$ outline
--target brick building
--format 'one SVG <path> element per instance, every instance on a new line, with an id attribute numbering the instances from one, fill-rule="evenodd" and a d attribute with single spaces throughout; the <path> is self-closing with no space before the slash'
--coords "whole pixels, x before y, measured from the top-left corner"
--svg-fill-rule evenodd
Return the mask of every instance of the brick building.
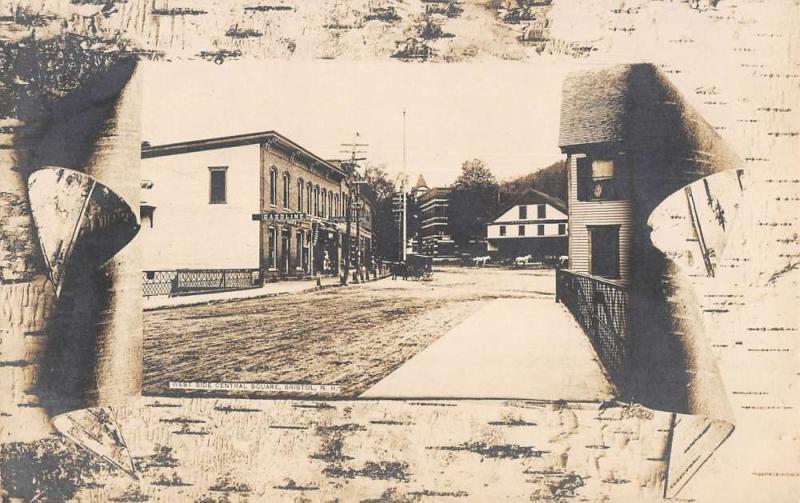
<path id="1" fill-rule="evenodd" d="M 420 214 L 420 230 L 419 234 L 420 250 L 422 254 L 433 256 L 451 256 L 455 254 L 455 245 L 450 233 L 448 216 L 449 200 L 451 189 L 447 187 L 435 187 L 428 190 L 417 192 L 416 199 Z"/>
<path id="2" fill-rule="evenodd" d="M 141 211 L 143 227 L 140 237 L 144 244 L 144 271 L 209 270 L 251 270 L 263 281 L 320 274 L 338 274 L 343 268 L 347 206 L 353 202 L 350 182 L 358 175 L 338 164 L 324 160 L 277 132 L 269 131 L 153 146 L 145 144 L 142 149 L 143 193 Z M 362 264 L 368 263 L 372 241 L 372 204 L 368 201 L 362 208 L 361 228 L 357 230 L 354 212 L 350 239 L 353 255 L 356 249 L 355 236 L 360 233 Z M 355 266 L 355 254 L 350 267 Z"/>

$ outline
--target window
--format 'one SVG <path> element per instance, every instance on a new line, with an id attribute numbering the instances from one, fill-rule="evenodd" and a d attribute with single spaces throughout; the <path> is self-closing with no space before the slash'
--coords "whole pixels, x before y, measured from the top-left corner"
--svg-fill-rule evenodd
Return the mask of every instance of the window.
<path id="1" fill-rule="evenodd" d="M 619 265 L 619 255 L 620 251 L 619 240 L 619 226 L 589 226 L 590 268 L 590 274 L 611 279 L 618 279 L 620 270 Z"/>
<path id="2" fill-rule="evenodd" d="M 523 225 L 519 225 L 518 228 L 518 236 L 525 236 L 525 226 Z"/>
<path id="3" fill-rule="evenodd" d="M 314 188 L 314 214 L 319 217 L 320 203 L 320 188 L 317 184 Z"/>
<path id="4" fill-rule="evenodd" d="M 320 216 L 325 217 L 326 215 L 327 203 L 326 205 L 327 197 L 327 190 L 324 188 L 322 188 L 321 193 L 321 212 Z"/>
<path id="5" fill-rule="evenodd" d="M 305 271 L 305 259 L 303 251 L 304 251 L 304 236 L 302 231 L 297 231 L 295 243 L 296 243 L 296 269 L 303 271 Z"/>
<path id="6" fill-rule="evenodd" d="M 619 199 L 621 195 L 620 188 L 619 178 L 615 168 L 615 161 L 611 159 L 593 159 L 589 157 L 577 158 L 577 184 L 578 200 L 582 201 L 597 200 L 610 200 Z"/>
<path id="7" fill-rule="evenodd" d="M 505 236 L 506 234 L 506 227 L 505 225 L 501 225 L 500 227 L 499 225 L 499 235 L 501 236 Z"/>
<path id="8" fill-rule="evenodd" d="M 210 179 L 209 204 L 226 204 L 226 181 L 227 167 L 209 167 Z"/>
<path id="9" fill-rule="evenodd" d="M 297 211 L 302 213 L 304 206 L 303 207 L 304 184 L 303 179 L 299 178 L 297 182 Z"/>
<path id="10" fill-rule="evenodd" d="M 543 224 L 539 224 L 538 226 L 537 224 L 537 235 L 540 236 L 544 236 L 545 232 L 545 227 Z"/>
<path id="11" fill-rule="evenodd" d="M 291 233 L 289 229 L 283 229 L 281 232 L 281 262 L 282 266 L 281 268 L 283 273 L 290 273 L 290 257 L 291 241 L 290 239 Z"/>
<path id="12" fill-rule="evenodd" d="M 140 207 L 140 219 L 142 227 L 148 226 L 153 229 L 153 225 L 154 213 L 155 207 L 151 206 L 144 205 Z"/>
<path id="13" fill-rule="evenodd" d="M 270 204 L 274 206 L 277 204 L 277 182 L 278 184 L 277 168 L 273 166 L 270 170 Z"/>
<path id="14" fill-rule="evenodd" d="M 527 206 L 525 205 L 520 205 L 519 208 L 519 219 L 522 220 L 526 220 L 527 218 Z"/>
<path id="15" fill-rule="evenodd" d="M 290 175 L 288 172 L 284 172 L 283 177 L 283 198 L 284 208 L 290 208 Z"/>
<path id="16" fill-rule="evenodd" d="M 277 265 L 277 229 L 274 227 L 269 227 L 268 259 L 267 264 L 269 269 L 276 269 Z"/>
<path id="17" fill-rule="evenodd" d="M 307 202 L 306 200 L 307 208 L 307 212 L 310 216 L 312 214 L 313 194 L 313 187 L 311 182 L 308 182 L 307 187 L 307 198 L 306 196 Z"/>
<path id="18" fill-rule="evenodd" d="M 537 205 L 537 219 L 545 219 L 546 217 L 546 205 L 542 204 L 538 204 L 540 205 Z"/>
<path id="19" fill-rule="evenodd" d="M 333 215 L 334 211 L 333 200 L 333 191 L 328 192 L 328 217 L 334 216 Z"/>
<path id="20" fill-rule="evenodd" d="M 558 224 L 558 235 L 565 235 L 566 233 L 566 224 Z"/>
<path id="21" fill-rule="evenodd" d="M 334 195 L 335 204 L 335 216 L 339 217 L 340 215 L 341 217 L 339 193 L 338 195 L 338 193 Z"/>

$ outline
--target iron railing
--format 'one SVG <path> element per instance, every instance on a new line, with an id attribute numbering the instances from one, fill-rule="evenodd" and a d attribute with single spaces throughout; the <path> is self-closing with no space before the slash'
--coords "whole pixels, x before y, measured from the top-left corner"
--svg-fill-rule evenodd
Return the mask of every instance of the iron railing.
<path id="1" fill-rule="evenodd" d="M 629 294 L 625 286 L 597 277 L 561 269 L 556 269 L 556 301 L 563 303 L 576 319 L 588 336 L 607 371 L 618 384 L 624 380 L 631 338 L 628 321 L 629 305 Z"/>
<path id="2" fill-rule="evenodd" d="M 258 269 L 181 269 L 169 271 L 143 271 L 143 286 L 144 296 L 167 295 L 173 296 L 253 288 L 258 287 L 260 282 L 260 274 Z"/>
<path id="3" fill-rule="evenodd" d="M 177 271 L 173 270 L 159 270 L 157 271 L 143 271 L 143 293 L 145 297 L 174 294 L 176 291 L 176 283 Z"/>

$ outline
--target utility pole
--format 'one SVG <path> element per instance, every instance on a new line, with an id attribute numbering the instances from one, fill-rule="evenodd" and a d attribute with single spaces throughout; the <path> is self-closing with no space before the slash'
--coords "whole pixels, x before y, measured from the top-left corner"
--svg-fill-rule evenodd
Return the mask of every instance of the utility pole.
<path id="1" fill-rule="evenodd" d="M 356 170 L 357 165 L 357 161 L 366 160 L 366 157 L 356 157 L 356 155 L 366 153 L 366 150 L 359 150 L 359 147 L 367 147 L 367 144 L 357 142 L 360 133 L 356 132 L 352 143 L 340 145 L 344 147 L 350 147 L 350 150 L 341 150 L 340 152 L 351 154 L 349 162 L 351 172 L 348 173 L 347 184 L 350 195 L 346 210 L 346 225 L 345 246 L 346 252 L 345 259 L 344 274 L 341 280 L 342 285 L 346 285 L 350 271 L 351 253 L 352 249 L 351 240 L 351 226 L 353 205 L 357 208 L 360 184 L 366 183 L 360 180 L 356 180 L 359 176 Z M 355 282 L 359 283 L 360 267 L 360 212 L 357 213 L 356 220 L 356 271 Z"/>
<path id="2" fill-rule="evenodd" d="M 401 259 L 404 263 L 406 261 L 407 237 L 407 217 L 406 184 L 406 111 L 404 107 L 403 112 L 403 171 L 401 179 L 401 195 L 402 207 L 401 230 Z"/>

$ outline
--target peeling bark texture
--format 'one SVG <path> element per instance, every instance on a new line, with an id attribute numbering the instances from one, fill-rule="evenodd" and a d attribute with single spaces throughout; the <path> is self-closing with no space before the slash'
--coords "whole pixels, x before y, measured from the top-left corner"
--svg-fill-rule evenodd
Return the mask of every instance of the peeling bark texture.
<path id="1" fill-rule="evenodd" d="M 0 211 L 0 228 L 12 238 L 0 240 L 0 285 L 4 305 L 0 328 L 6 336 L 0 342 L 0 354 L 3 394 L 2 412 L 9 415 L 0 427 L 3 440 L 33 438 L 48 432 L 50 415 L 90 405 L 107 404 L 141 393 L 141 284 L 137 246 L 131 244 L 109 262 L 97 244 L 113 244 L 105 241 L 77 244 L 83 258 L 66 263 L 64 275 L 67 279 L 65 292 L 58 296 L 45 277 L 49 272 L 37 239 L 42 231 L 33 222 L 26 184 L 31 174 L 44 166 L 69 167 L 88 174 L 100 182 L 100 190 L 111 191 L 127 201 L 128 225 L 133 233 L 139 225 L 130 205 L 139 205 L 140 91 L 135 62 L 127 55 L 107 54 L 68 35 L 40 42 L 33 40 L 2 45 L 4 99 L 1 112 L 4 117 L 0 172 L 4 205 Z M 118 210 L 97 208 L 81 218 L 82 237 L 110 221 L 109 217 Z M 56 222 L 37 222 L 45 227 Z"/>
<path id="2" fill-rule="evenodd" d="M 433 498 L 473 501 L 572 501 L 578 499 L 621 501 L 651 501 L 660 498 L 664 486 L 672 414 L 619 404 L 525 401 L 503 402 L 434 402 L 435 407 L 426 402 L 366 401 L 323 402 L 231 400 L 184 400 L 144 397 L 119 406 L 114 411 L 135 465 L 145 483 L 137 482 L 98 459 L 64 462 L 70 469 L 44 476 L 51 458 L 76 456 L 70 445 L 12 444 L 0 457 L 1 481 L 11 497 L 27 498 L 38 490 L 50 501 L 66 490 L 72 499 L 95 501 L 211 501 L 224 500 L 275 501 L 301 499 L 316 501 L 423 501 Z M 512 419 L 527 426 L 496 424 L 499 419 Z"/>

